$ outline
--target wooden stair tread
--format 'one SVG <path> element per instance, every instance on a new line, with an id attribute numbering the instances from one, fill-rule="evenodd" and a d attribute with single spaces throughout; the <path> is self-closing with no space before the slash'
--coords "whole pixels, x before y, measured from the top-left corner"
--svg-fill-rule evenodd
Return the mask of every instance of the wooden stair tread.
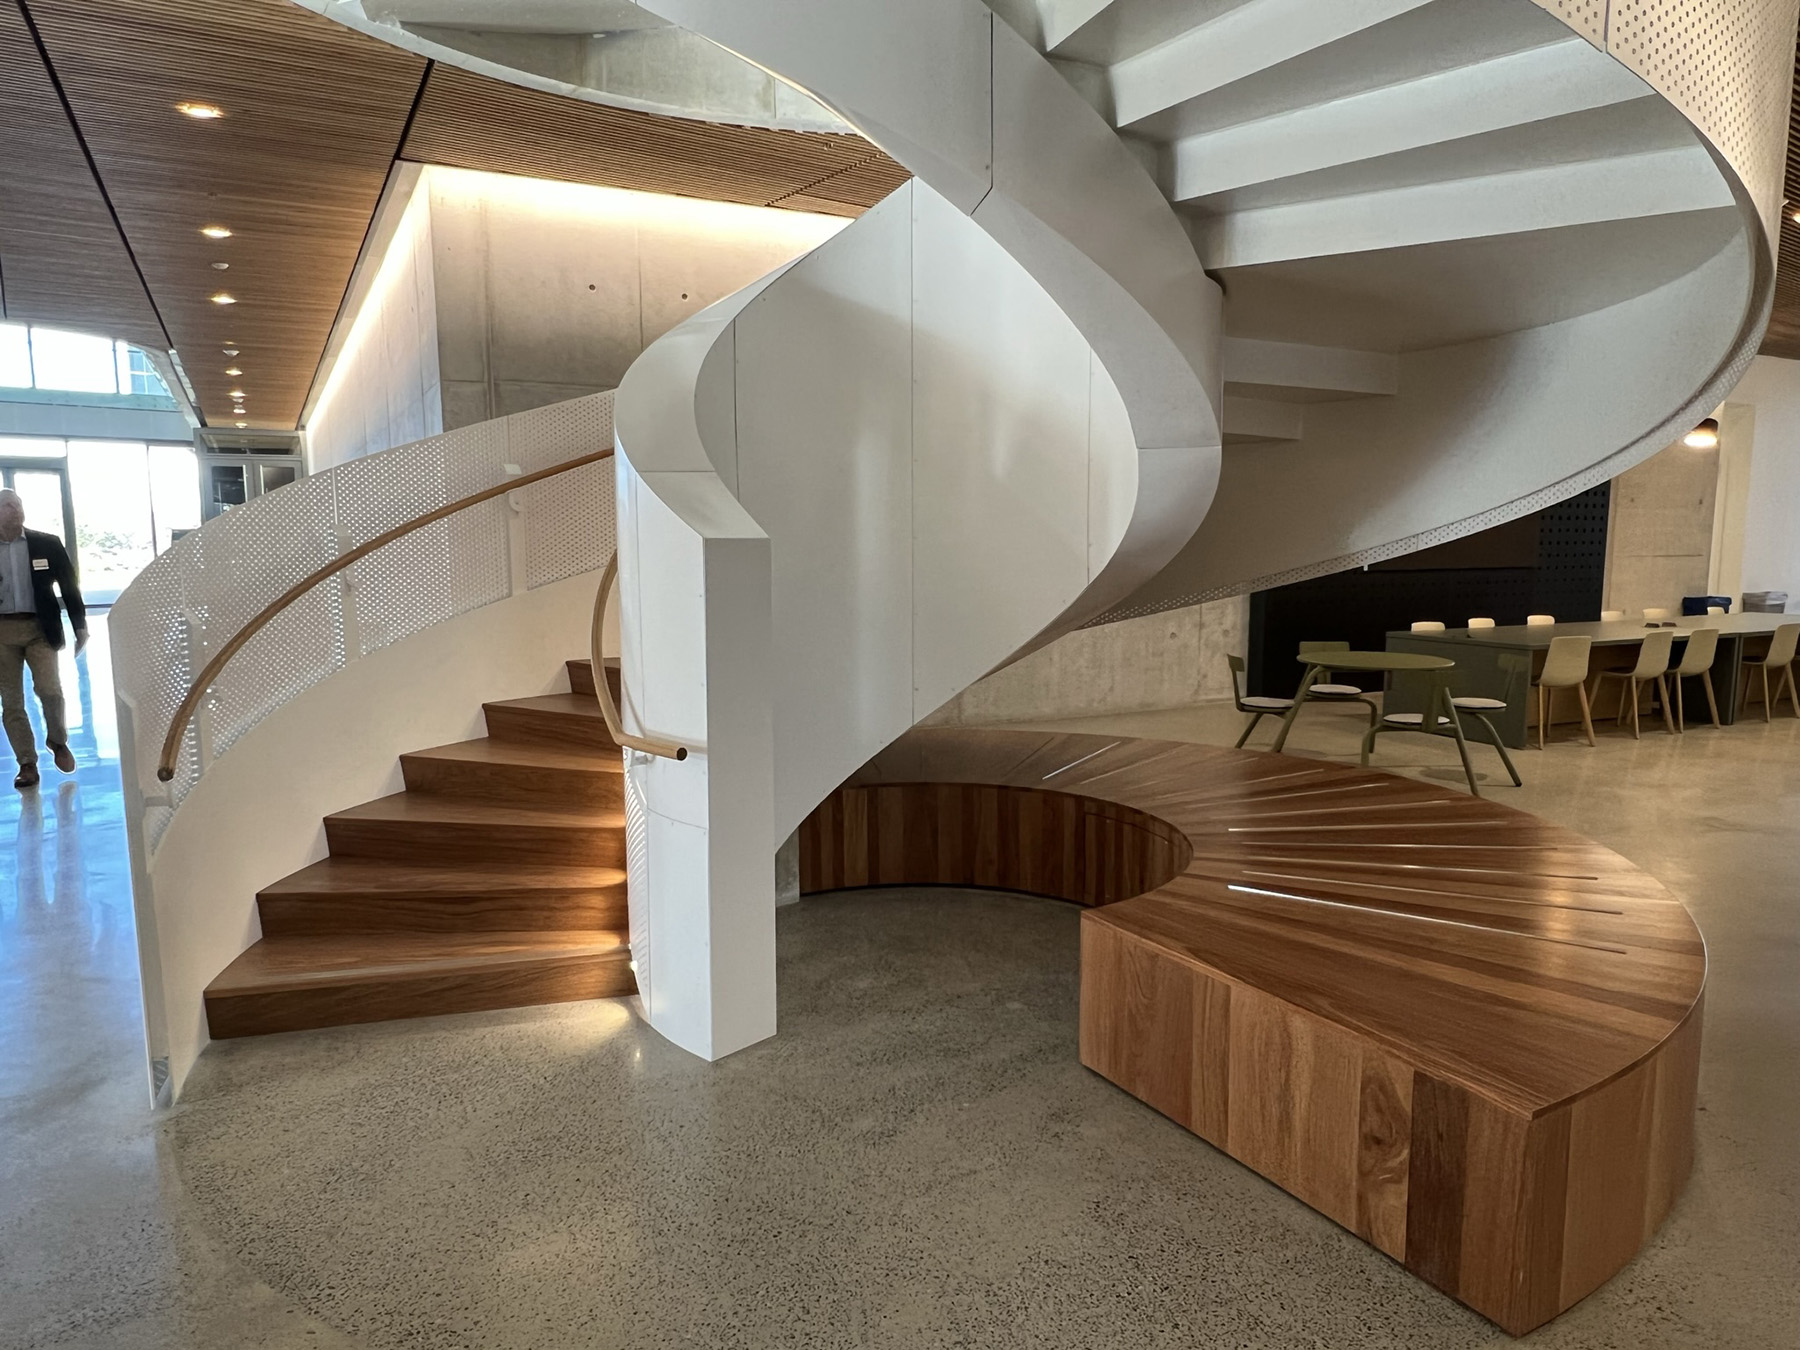
<path id="1" fill-rule="evenodd" d="M 620 868 L 577 864 L 432 866 L 360 857 L 326 857 L 260 890 L 258 898 L 299 898 L 332 896 L 345 893 L 393 896 L 458 896 L 622 886 L 626 873 Z"/>
<path id="2" fill-rule="evenodd" d="M 206 995 L 213 998 L 400 978 L 453 975 L 576 957 L 623 956 L 629 952 L 625 934 L 609 931 L 551 932 L 448 934 L 381 933 L 336 937 L 300 936 L 258 940 L 207 986 Z"/>
<path id="3" fill-rule="evenodd" d="M 486 708 L 515 709 L 531 712 L 560 714 L 604 723 L 604 717 L 597 700 L 593 696 L 579 693 L 554 693 L 523 698 L 491 701 L 482 706 Z"/>
<path id="4" fill-rule="evenodd" d="M 624 826 L 623 812 L 604 809 L 573 811 L 509 805 L 478 799 L 428 793 L 402 792 L 354 806 L 327 816 L 326 821 L 372 821 L 433 825 L 464 825 L 591 829 L 619 828 Z"/>
<path id="5" fill-rule="evenodd" d="M 402 759 L 430 759 L 468 763 L 619 774 L 623 772 L 623 760 L 616 750 L 610 751 L 598 748 L 552 746 L 539 742 L 495 739 L 490 737 L 448 744 L 404 753 Z"/>

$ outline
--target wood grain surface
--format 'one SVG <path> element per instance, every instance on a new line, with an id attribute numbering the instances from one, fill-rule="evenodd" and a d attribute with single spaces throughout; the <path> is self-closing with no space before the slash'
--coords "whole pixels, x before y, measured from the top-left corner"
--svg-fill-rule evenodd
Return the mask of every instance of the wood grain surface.
<path id="1" fill-rule="evenodd" d="M 256 897 L 263 936 L 214 979 L 204 994 L 210 1033 L 225 1037 L 629 994 L 636 988 L 627 939 L 622 755 L 606 736 L 586 663 L 571 663 L 572 692 L 487 704 L 488 737 L 402 755 L 406 791 L 333 814 L 324 821 L 330 856 L 264 888 Z"/>
<path id="2" fill-rule="evenodd" d="M 1087 904 L 1082 923 L 1081 1060 L 1508 1330 L 1521 1335 L 1585 1296 L 1628 1261 L 1667 1214 L 1691 1167 L 1705 950 L 1691 916 L 1659 883 L 1610 850 L 1519 811 L 1405 778 L 1265 753 L 1130 739 L 958 729 L 913 732 L 857 773 L 801 827 L 802 889 L 905 884 L 996 885 Z"/>

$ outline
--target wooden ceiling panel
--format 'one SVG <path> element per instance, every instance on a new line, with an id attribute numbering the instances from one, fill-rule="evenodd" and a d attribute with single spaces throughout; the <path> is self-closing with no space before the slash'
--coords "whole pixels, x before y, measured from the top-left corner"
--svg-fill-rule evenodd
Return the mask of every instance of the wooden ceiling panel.
<path id="1" fill-rule="evenodd" d="M 0 0 L 0 315 L 13 322 L 38 322 L 105 334 L 164 351 L 170 346 L 15 0 Z"/>
<path id="2" fill-rule="evenodd" d="M 857 214 L 906 179 L 907 173 L 860 136 L 723 125 L 611 107 L 505 83 L 441 64 L 433 67 L 402 153 L 406 159 L 464 168 L 750 204 Z M 844 177 L 842 194 L 823 187 Z M 816 199 L 803 205 L 791 199 L 806 192 Z M 888 187 L 871 197 L 881 181 Z"/>
<path id="3" fill-rule="evenodd" d="M 25 0 L 137 261 L 209 424 L 291 429 L 295 426 L 428 63 L 282 0 Z M 175 109 L 183 101 L 216 104 L 227 114 L 219 120 L 190 120 Z M 214 243 L 198 232 L 214 222 L 232 229 L 233 237 Z M 229 391 L 246 391 L 246 417 L 233 417 Z M 237 298 L 231 306 L 210 302 L 221 291 Z M 223 373 L 233 363 L 245 372 L 235 379 Z"/>

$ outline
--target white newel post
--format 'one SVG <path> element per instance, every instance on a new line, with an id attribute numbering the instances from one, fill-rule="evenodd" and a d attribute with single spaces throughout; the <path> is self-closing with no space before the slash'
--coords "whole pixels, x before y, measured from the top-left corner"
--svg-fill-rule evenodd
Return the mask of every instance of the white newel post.
<path id="1" fill-rule="evenodd" d="M 713 1060 L 773 1035 L 776 1028 L 774 917 L 774 794 L 771 668 L 770 542 L 711 471 L 637 473 L 621 448 L 617 463 L 624 724 L 629 731 L 681 743 L 691 751 L 685 761 L 630 754 L 633 847 L 630 851 L 631 935 L 647 1016 L 658 1032 L 694 1054 Z"/>

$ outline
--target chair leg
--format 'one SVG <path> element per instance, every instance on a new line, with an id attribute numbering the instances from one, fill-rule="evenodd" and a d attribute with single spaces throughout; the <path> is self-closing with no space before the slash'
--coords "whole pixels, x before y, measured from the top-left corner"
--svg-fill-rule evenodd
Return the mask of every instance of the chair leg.
<path id="1" fill-rule="evenodd" d="M 1481 795 L 1469 755 L 1459 715 L 1446 688 L 1441 691 L 1442 702 L 1447 713 L 1463 766 L 1471 795 L 1477 797 Z M 1437 700 L 1434 699 L 1424 724 L 1434 724 Z"/>
<path id="2" fill-rule="evenodd" d="M 1800 692 L 1796 692 L 1795 679 L 1792 663 L 1784 671 L 1784 679 L 1789 695 L 1791 704 L 1794 708 L 1796 717 L 1800 717 Z M 1779 698 L 1779 688 L 1777 694 Z"/>
<path id="3" fill-rule="evenodd" d="M 1536 715 L 1538 747 L 1541 751 L 1545 749 L 1545 712 L 1550 690 L 1540 684 L 1536 689 Z"/>
<path id="4" fill-rule="evenodd" d="M 1668 676 L 1664 674 L 1656 677 L 1656 684 L 1660 694 L 1661 709 L 1667 732 L 1671 735 L 1677 734 L 1675 725 L 1671 713 L 1671 706 L 1668 688 Z"/>
<path id="5" fill-rule="evenodd" d="M 1379 730 L 1379 725 L 1371 725 L 1362 739 L 1360 758 L 1361 767 L 1368 768 L 1373 743 Z"/>
<path id="6" fill-rule="evenodd" d="M 1489 741 L 1496 750 L 1515 786 L 1522 786 L 1522 780 L 1509 756 L 1496 728 L 1487 716 L 1478 712 L 1470 713 L 1486 730 Z"/>
<path id="7" fill-rule="evenodd" d="M 1669 677 L 1674 686 L 1675 708 L 1675 730 L 1681 733 L 1685 733 L 1685 696 L 1683 687 L 1682 678 L 1678 672 Z"/>
<path id="8" fill-rule="evenodd" d="M 1617 713 L 1616 725 L 1623 727 L 1627 711 L 1626 702 L 1626 691 L 1630 689 L 1635 703 L 1636 688 L 1634 681 L 1628 675 L 1622 684 Z"/>
<path id="9" fill-rule="evenodd" d="M 1640 701 L 1641 687 L 1638 681 L 1634 678 L 1629 681 L 1631 700 L 1631 708 L 1632 732 L 1634 740 L 1640 738 Z"/>
<path id="10" fill-rule="evenodd" d="M 1597 746 L 1591 718 L 1590 702 L 1585 681 L 1576 686 L 1579 695 L 1582 714 L 1582 719 L 1588 746 L 1593 747 Z"/>
<path id="11" fill-rule="evenodd" d="M 1249 721 L 1235 744 L 1235 748 L 1242 748 L 1248 740 L 1253 731 L 1260 721 L 1263 715 L 1260 711 L 1252 714 Z"/>
<path id="12" fill-rule="evenodd" d="M 1709 669 L 1701 673 L 1711 717 L 1712 725 L 1716 728 L 1721 727 L 1721 723 Z"/>
<path id="13" fill-rule="evenodd" d="M 1765 664 L 1760 667 L 1765 722 L 1772 722 L 1772 709 L 1768 668 Z"/>

